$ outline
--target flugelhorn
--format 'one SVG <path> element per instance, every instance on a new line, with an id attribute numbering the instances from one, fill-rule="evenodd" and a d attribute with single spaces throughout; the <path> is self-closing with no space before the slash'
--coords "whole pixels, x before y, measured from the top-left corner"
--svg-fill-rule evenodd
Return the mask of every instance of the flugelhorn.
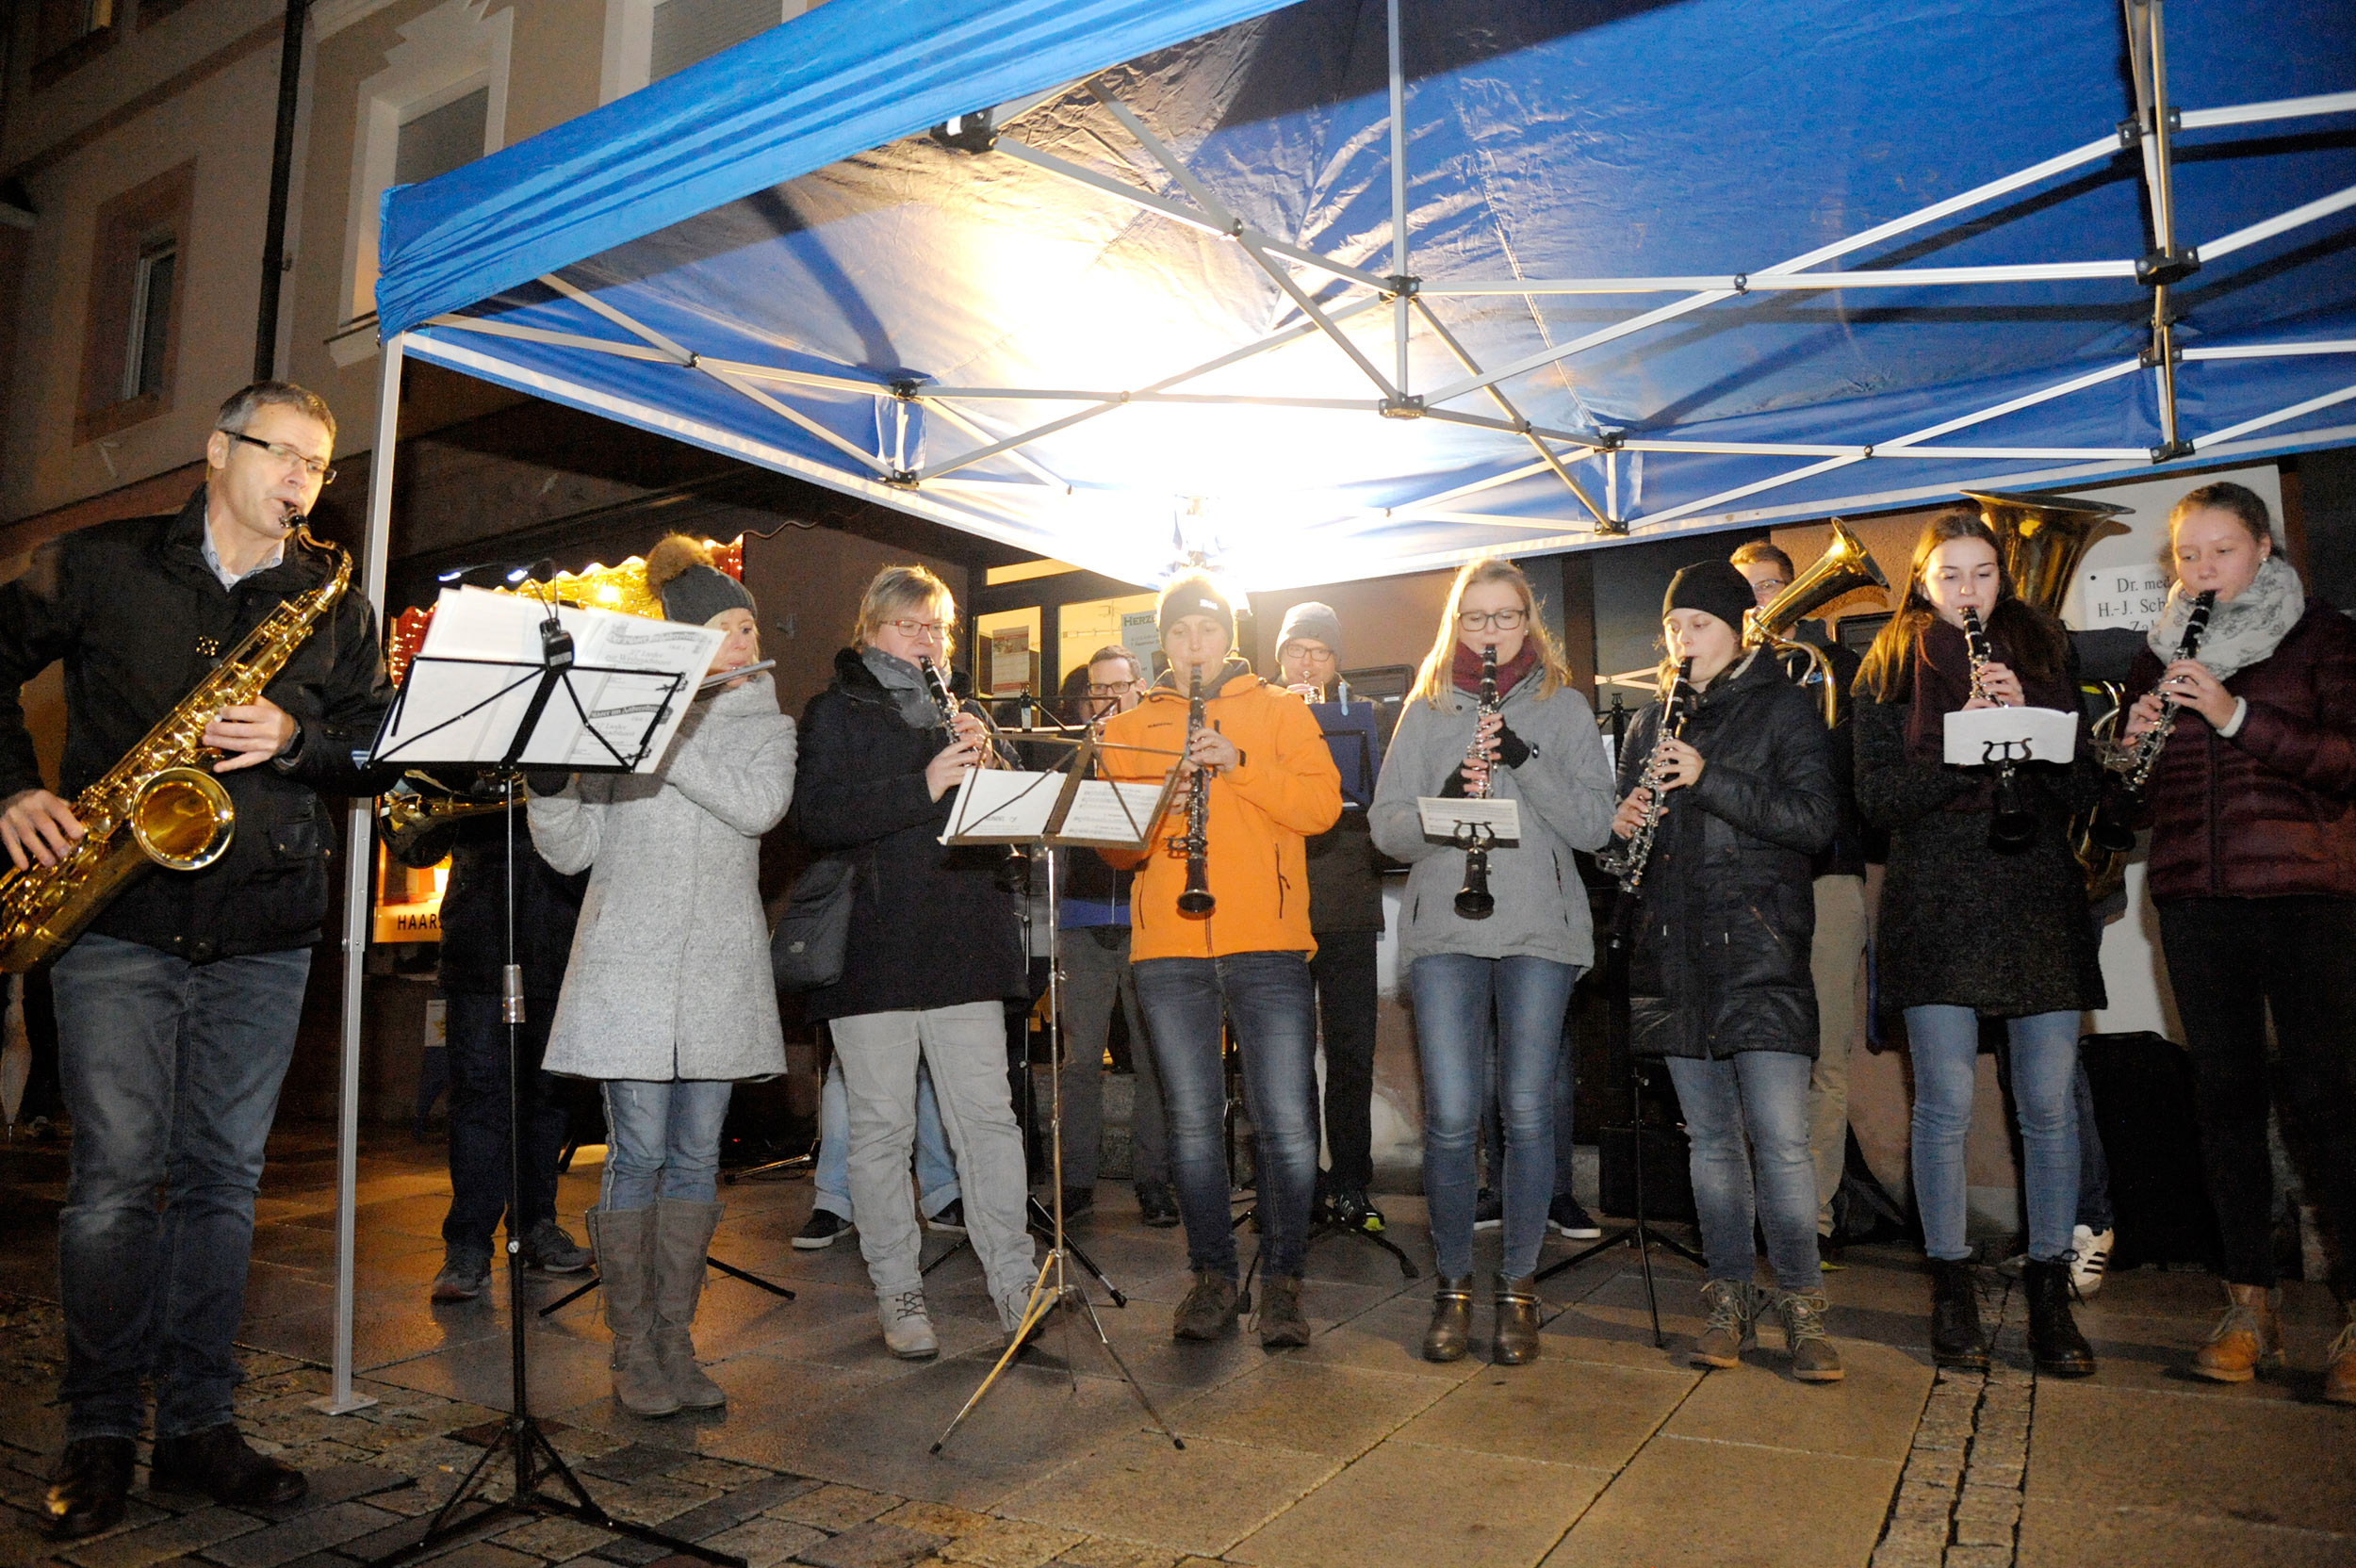
<path id="1" fill-rule="evenodd" d="M 1745 645 L 1769 647 L 1779 659 L 1804 659 L 1808 667 L 1799 683 L 1823 687 L 1824 720 L 1828 727 L 1837 723 L 1840 694 L 1830 660 L 1823 650 L 1792 635 L 1798 625 L 1826 604 L 1867 586 L 1888 593 L 1888 580 L 1871 554 L 1838 517 L 1831 520 L 1832 540 L 1823 554 L 1768 604 L 1747 613 L 1743 629 Z"/>

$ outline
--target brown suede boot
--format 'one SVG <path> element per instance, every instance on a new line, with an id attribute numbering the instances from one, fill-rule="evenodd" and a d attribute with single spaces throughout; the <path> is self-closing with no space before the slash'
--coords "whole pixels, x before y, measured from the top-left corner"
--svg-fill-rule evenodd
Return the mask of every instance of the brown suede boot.
<path id="1" fill-rule="evenodd" d="M 2279 1366 L 2282 1359 L 2282 1332 L 2277 1314 L 2277 1293 L 2259 1285 L 2227 1284 L 2230 1307 L 2207 1341 L 2197 1352 L 2189 1369 L 2196 1377 L 2230 1383 L 2250 1382 L 2263 1366 Z"/>
<path id="2" fill-rule="evenodd" d="M 720 1203 L 695 1203 L 661 1198 L 656 1206 L 652 1347 L 660 1371 L 680 1407 L 695 1410 L 716 1409 L 726 1404 L 726 1393 L 699 1368 L 692 1337 L 692 1327 L 707 1274 L 709 1245 L 724 1208 Z"/>
<path id="3" fill-rule="evenodd" d="M 612 1338 L 610 1362 L 614 1396 L 628 1412 L 642 1416 L 663 1416 L 677 1412 L 681 1404 L 663 1375 L 655 1354 L 655 1207 L 623 1211 L 591 1210 L 587 1217 L 597 1261 L 606 1320 Z"/>
<path id="4" fill-rule="evenodd" d="M 2356 1300 L 2348 1304 L 2348 1322 L 2327 1351 L 2322 1394 L 2325 1400 L 2345 1405 L 2356 1405 Z"/>

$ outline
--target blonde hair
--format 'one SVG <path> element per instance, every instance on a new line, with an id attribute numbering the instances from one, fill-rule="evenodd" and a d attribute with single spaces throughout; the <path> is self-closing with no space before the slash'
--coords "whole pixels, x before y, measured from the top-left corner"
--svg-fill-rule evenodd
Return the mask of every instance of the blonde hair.
<path id="1" fill-rule="evenodd" d="M 1534 594 L 1524 572 L 1508 559 L 1493 557 L 1468 563 L 1461 569 L 1450 588 L 1433 645 L 1425 658 L 1411 694 L 1437 710 L 1453 685 L 1454 650 L 1458 645 L 1457 626 L 1461 598 L 1469 588 L 1484 582 L 1506 581 L 1513 585 L 1523 604 L 1525 635 L 1537 647 L 1541 677 L 1537 695 L 1542 701 L 1573 679 L 1562 650 L 1538 614 Z"/>
<path id="2" fill-rule="evenodd" d="M 922 565 L 894 565 L 879 569 L 864 593 L 850 637 L 854 645 L 867 645 L 885 622 L 897 618 L 909 608 L 945 606 L 941 618 L 945 624 L 954 628 L 956 613 L 954 595 L 943 580 Z"/>

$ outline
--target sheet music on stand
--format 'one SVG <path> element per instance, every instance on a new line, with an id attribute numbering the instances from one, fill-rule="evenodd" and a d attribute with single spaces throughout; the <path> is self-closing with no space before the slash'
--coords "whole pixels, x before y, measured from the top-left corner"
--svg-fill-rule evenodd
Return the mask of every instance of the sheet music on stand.
<path id="1" fill-rule="evenodd" d="M 1981 709 L 1953 710 L 1944 716 L 1942 757 L 1946 764 L 1960 766 L 2033 761 L 2067 764 L 2073 759 L 2079 717 L 2076 712 L 2029 706 L 1998 706 Z"/>
<path id="2" fill-rule="evenodd" d="M 570 660 L 554 662 L 544 648 L 551 608 L 528 597 L 462 588 L 442 593 L 429 632 L 380 728 L 371 755 L 374 762 L 471 764 L 574 771 L 648 772 L 660 763 L 724 637 L 717 629 L 601 611 L 554 606 L 555 622 L 570 639 Z"/>
<path id="3" fill-rule="evenodd" d="M 1092 739 L 1075 743 L 1074 754 L 1063 767 L 1039 772 L 1011 769 L 973 769 L 962 780 L 941 840 L 942 844 L 1046 844 L 1056 847 L 1144 850 L 1176 786 L 1176 769 L 1162 781 L 1117 781 L 1091 777 L 1098 743 Z"/>

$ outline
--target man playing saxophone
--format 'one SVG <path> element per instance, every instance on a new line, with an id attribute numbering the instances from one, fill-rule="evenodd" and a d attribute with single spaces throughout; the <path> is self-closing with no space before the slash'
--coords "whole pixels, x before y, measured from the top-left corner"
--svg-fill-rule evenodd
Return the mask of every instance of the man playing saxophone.
<path id="1" fill-rule="evenodd" d="M 1132 893 L 1132 969 L 1165 1099 L 1171 1166 L 1195 1282 L 1173 1318 L 1174 1338 L 1205 1341 L 1224 1335 L 1236 1322 L 1238 1267 L 1222 1138 L 1226 1100 L 1221 1051 L 1222 1013 L 1233 1021 L 1258 1144 L 1258 1212 L 1268 1245 L 1258 1334 L 1265 1348 L 1304 1346 L 1310 1337 L 1300 1297 L 1319 1150 L 1314 1070 L 1316 1021 L 1304 840 L 1333 826 L 1342 809 L 1339 774 L 1315 718 L 1298 696 L 1265 682 L 1232 652 L 1235 617 L 1227 598 L 1204 575 L 1186 574 L 1163 589 L 1157 617 L 1170 668 L 1138 707 L 1107 720 L 1103 732 L 1107 772 L 1118 777 L 1161 779 L 1183 751 L 1188 791 L 1202 791 L 1203 876 L 1210 908 L 1187 914 L 1188 865 L 1167 848 L 1192 813 L 1173 800 L 1144 857 L 1105 855 L 1118 865 L 1137 864 Z M 1203 723 L 1190 726 L 1187 692 L 1199 685 Z"/>
<path id="2" fill-rule="evenodd" d="M 352 757 L 375 730 L 385 698 L 374 611 L 358 595 L 325 593 L 336 565 L 297 531 L 333 472 L 334 416 L 315 393 L 266 381 L 224 402 L 205 447 L 205 481 L 178 514 L 97 524 L 46 544 L 0 593 L 0 835 L 17 868 L 56 866 L 86 834 L 69 800 L 113 767 L 254 629 L 289 601 L 310 599 L 317 612 L 292 629 L 266 694 L 202 716 L 201 752 L 183 760 L 210 772 L 236 808 L 229 845 L 204 870 L 147 870 L 102 907 L 53 971 L 64 1094 L 74 1123 L 68 1192 L 59 1225 L 67 1445 L 45 1499 L 46 1525 L 60 1539 L 95 1534 L 122 1519 L 145 1412 L 141 1378 L 155 1380 L 153 1486 L 241 1506 L 284 1504 L 303 1494 L 303 1475 L 249 1448 L 232 1421 L 235 1355 L 264 1146 L 293 1049 L 310 961 L 327 913 L 328 795 L 368 792 Z M 68 716 L 59 794 L 44 787 L 18 690 L 61 662 Z"/>

